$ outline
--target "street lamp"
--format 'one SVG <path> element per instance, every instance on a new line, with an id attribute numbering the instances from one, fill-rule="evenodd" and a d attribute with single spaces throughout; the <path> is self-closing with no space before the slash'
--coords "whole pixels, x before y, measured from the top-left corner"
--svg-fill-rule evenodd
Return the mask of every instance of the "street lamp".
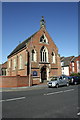
<path id="1" fill-rule="evenodd" d="M 30 48 L 29 61 L 29 88 L 31 85 L 31 57 L 32 45 L 32 36 L 31 39 L 30 44 Z"/>

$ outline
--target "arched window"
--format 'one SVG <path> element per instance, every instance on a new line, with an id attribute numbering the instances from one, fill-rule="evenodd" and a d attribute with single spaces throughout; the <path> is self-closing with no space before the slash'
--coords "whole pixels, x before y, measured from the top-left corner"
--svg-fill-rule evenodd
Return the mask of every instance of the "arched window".
<path id="1" fill-rule="evenodd" d="M 52 63 L 56 63 L 55 54 L 53 50 L 52 55 Z"/>
<path id="2" fill-rule="evenodd" d="M 47 48 L 43 46 L 41 49 L 40 54 L 41 58 L 41 62 L 48 62 L 48 52 Z"/>
<path id="3" fill-rule="evenodd" d="M 22 55 L 20 55 L 19 58 L 19 69 L 22 69 L 23 67 L 23 62 Z"/>
<path id="4" fill-rule="evenodd" d="M 16 66 L 16 59 L 13 59 L 13 70 L 15 70 Z"/>
<path id="5" fill-rule="evenodd" d="M 46 37 L 44 33 L 40 38 L 40 42 L 44 43 L 48 43 L 48 39 Z"/>
<path id="6" fill-rule="evenodd" d="M 11 66 L 11 61 L 9 59 L 8 64 L 9 69 Z"/>
<path id="7" fill-rule="evenodd" d="M 32 55 L 31 60 L 32 61 L 36 62 L 36 51 L 33 49 L 31 52 Z"/>

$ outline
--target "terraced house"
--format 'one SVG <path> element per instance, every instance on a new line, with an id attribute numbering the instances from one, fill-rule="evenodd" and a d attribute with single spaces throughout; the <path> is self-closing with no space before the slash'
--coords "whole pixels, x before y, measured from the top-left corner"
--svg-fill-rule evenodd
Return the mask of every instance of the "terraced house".
<path id="1" fill-rule="evenodd" d="M 46 29 L 46 23 L 44 19 L 44 17 L 43 16 L 40 22 L 40 28 L 37 32 L 32 35 L 27 39 L 21 43 L 12 51 L 8 57 L 8 67 L 7 71 L 8 76 L 16 76 L 18 75 L 23 76 L 27 76 L 31 75 L 32 77 L 33 83 L 47 82 L 45 81 L 49 80 L 50 75 L 51 76 L 56 76 L 61 75 L 61 74 L 60 57 L 58 53 L 58 49 L 57 47 L 50 36 Z"/>
<path id="2" fill-rule="evenodd" d="M 70 74 L 75 73 L 80 73 L 80 55 L 78 56 L 73 58 L 70 63 Z"/>
<path id="3" fill-rule="evenodd" d="M 61 57 L 61 64 L 62 74 L 70 76 L 68 75 L 71 75 L 73 73 L 80 73 L 80 55 L 76 57 L 75 56 L 63 57 Z"/>

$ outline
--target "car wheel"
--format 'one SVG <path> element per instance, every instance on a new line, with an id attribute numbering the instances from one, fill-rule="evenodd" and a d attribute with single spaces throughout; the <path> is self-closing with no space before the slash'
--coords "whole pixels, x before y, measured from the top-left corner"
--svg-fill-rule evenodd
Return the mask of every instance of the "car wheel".
<path id="1" fill-rule="evenodd" d="M 60 87 L 58 86 L 60 85 L 56 84 L 56 88 Z"/>
<path id="2" fill-rule="evenodd" d="M 68 86 L 69 86 L 69 83 L 65 84 Z"/>
<path id="3" fill-rule="evenodd" d="M 77 82 L 74 82 L 74 85 L 77 85 Z"/>

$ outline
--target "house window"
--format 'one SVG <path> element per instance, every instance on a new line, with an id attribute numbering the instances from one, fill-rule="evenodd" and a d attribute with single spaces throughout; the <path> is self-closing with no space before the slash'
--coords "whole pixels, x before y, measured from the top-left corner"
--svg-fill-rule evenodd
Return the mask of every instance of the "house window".
<path id="1" fill-rule="evenodd" d="M 41 49 L 40 54 L 41 58 L 41 62 L 48 62 L 48 52 L 47 48 L 43 46 Z"/>
<path id="2" fill-rule="evenodd" d="M 56 63 L 55 53 L 53 51 L 52 54 L 52 63 Z"/>
<path id="3" fill-rule="evenodd" d="M 74 63 L 72 63 L 72 67 L 74 67 Z"/>
<path id="4" fill-rule="evenodd" d="M 48 43 L 48 39 L 46 37 L 44 33 L 40 38 L 40 42 L 44 43 Z"/>
<path id="5" fill-rule="evenodd" d="M 80 72 L 80 61 L 76 61 L 77 65 L 77 72 Z"/>
<path id="6" fill-rule="evenodd" d="M 23 59 L 21 54 L 19 57 L 19 69 L 23 69 Z"/>
<path id="7" fill-rule="evenodd" d="M 72 63 L 72 72 L 74 72 L 74 63 Z"/>
<path id="8" fill-rule="evenodd" d="M 64 72 L 61 73 L 64 74 Z"/>
<path id="9" fill-rule="evenodd" d="M 61 65 L 62 66 L 64 66 L 64 62 L 62 60 Z"/>
<path id="10" fill-rule="evenodd" d="M 5 76 L 6 74 L 6 69 L 2 69 L 2 76 Z"/>
<path id="11" fill-rule="evenodd" d="M 32 50 L 31 55 L 32 53 L 31 61 L 37 62 L 36 61 L 36 51 L 34 50 Z"/>

